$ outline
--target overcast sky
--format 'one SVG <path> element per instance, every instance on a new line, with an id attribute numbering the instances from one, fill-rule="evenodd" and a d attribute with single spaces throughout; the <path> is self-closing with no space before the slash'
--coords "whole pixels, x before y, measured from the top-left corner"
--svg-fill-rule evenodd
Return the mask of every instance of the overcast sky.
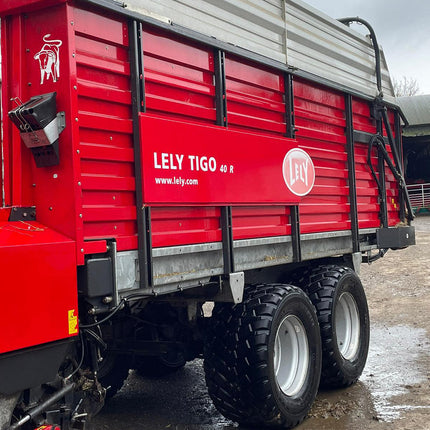
<path id="1" fill-rule="evenodd" d="M 305 2 L 322 11 L 333 18 L 354 17 L 358 16 L 369 22 L 375 30 L 379 43 L 383 48 L 391 76 L 399 79 L 403 76 L 416 79 L 420 88 L 420 94 L 430 94 L 430 0 L 304 0 Z M 363 27 L 353 24 L 351 28 L 364 33 Z"/>

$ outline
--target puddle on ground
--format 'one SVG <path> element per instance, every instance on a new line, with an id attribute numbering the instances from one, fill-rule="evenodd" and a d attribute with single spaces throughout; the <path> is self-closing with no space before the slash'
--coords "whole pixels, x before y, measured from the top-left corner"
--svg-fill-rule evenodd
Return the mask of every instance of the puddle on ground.
<path id="1" fill-rule="evenodd" d="M 429 406 L 414 401 L 414 396 L 410 396 L 410 390 L 417 384 L 427 381 L 425 371 L 421 370 L 419 364 L 430 352 L 430 345 L 425 330 L 411 327 L 398 325 L 399 326 L 376 326 L 371 328 L 371 340 L 368 359 L 365 370 L 359 381 L 351 387 L 340 390 L 320 391 L 308 419 L 296 430 L 360 430 L 364 428 L 382 428 L 383 422 L 392 423 L 400 419 L 405 412 L 418 409 L 429 410 Z"/>
<path id="2" fill-rule="evenodd" d="M 387 424 L 401 418 L 404 412 L 414 409 L 428 409 L 428 405 L 423 405 L 413 399 L 413 386 L 426 380 L 427 375 L 422 371 L 425 358 L 430 355 L 430 345 L 425 330 L 400 325 L 396 326 L 374 326 L 371 330 L 371 341 L 368 361 L 364 372 L 358 383 L 346 389 L 320 392 L 308 417 L 296 430 L 353 430 L 391 428 L 397 423 Z M 230 430 L 237 429 L 236 425 L 223 417 L 218 413 L 210 400 L 205 386 L 201 360 L 196 360 L 177 373 L 158 380 L 145 379 L 132 372 L 124 387 L 95 420 L 93 429 L 113 430 L 114 428 L 147 430 L 164 429 L 187 430 Z"/>
<path id="3" fill-rule="evenodd" d="M 411 386 L 426 381 L 426 376 L 419 370 L 418 361 L 426 354 L 430 354 L 429 342 L 426 336 L 426 331 L 422 329 L 398 325 L 399 326 L 371 327 L 371 344 L 367 364 L 361 380 L 370 392 L 378 419 L 389 422 L 399 419 L 402 413 L 408 410 L 429 408 L 425 405 L 405 405 L 393 404 L 392 400 L 396 397 L 406 393 Z"/>

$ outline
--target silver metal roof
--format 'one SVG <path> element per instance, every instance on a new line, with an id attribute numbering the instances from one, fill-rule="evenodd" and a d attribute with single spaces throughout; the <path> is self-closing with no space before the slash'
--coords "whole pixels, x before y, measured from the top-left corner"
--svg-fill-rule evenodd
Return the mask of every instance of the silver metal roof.
<path id="1" fill-rule="evenodd" d="M 430 125 L 430 95 L 418 95 L 420 96 L 404 97 L 397 98 L 397 101 L 406 117 L 409 123 L 409 126 Z"/>
<path id="2" fill-rule="evenodd" d="M 312 7 L 300 0 L 127 0 L 127 9 L 167 22 L 180 25 L 227 43 L 234 45 L 311 74 L 370 97 L 377 96 L 374 52 L 370 39 Z M 382 52 L 382 83 L 385 99 L 391 103 L 395 103 L 394 93 L 385 58 Z"/>

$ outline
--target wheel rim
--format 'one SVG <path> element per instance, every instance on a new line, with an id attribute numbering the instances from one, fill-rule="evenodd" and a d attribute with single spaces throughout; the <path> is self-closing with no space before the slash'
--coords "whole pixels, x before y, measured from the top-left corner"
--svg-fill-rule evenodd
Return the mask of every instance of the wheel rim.
<path id="1" fill-rule="evenodd" d="M 308 338 L 304 327 L 301 321 L 295 316 L 290 315 L 285 317 L 279 326 L 276 335 L 274 349 L 274 366 L 276 379 L 280 389 L 286 396 L 294 396 L 300 391 L 305 382 L 308 371 L 309 357 Z"/>
<path id="2" fill-rule="evenodd" d="M 340 353 L 345 360 L 351 360 L 356 357 L 359 348 L 360 326 L 360 321 L 358 309 L 355 299 L 350 293 L 342 293 L 339 299 L 336 307 L 335 320 L 337 343 Z"/>

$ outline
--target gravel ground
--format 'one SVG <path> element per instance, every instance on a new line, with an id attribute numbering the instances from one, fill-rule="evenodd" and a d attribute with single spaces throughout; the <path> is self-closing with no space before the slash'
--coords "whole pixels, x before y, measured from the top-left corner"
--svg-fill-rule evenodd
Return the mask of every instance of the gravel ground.
<path id="1" fill-rule="evenodd" d="M 370 265 L 362 265 L 361 278 L 367 294 L 372 324 L 369 358 L 364 372 L 358 383 L 344 390 L 320 392 L 308 419 L 296 429 L 301 430 L 360 430 L 365 429 L 426 430 L 430 428 L 430 238 L 430 215 L 423 215 L 416 218 L 417 245 L 400 251 L 391 251 L 382 259 Z M 123 388 L 106 406 L 93 423 L 94 430 L 156 430 L 160 429 L 183 430 L 224 430 L 236 428 L 235 424 L 222 417 L 213 406 L 206 392 L 201 361 L 197 360 L 175 374 L 158 380 L 143 379 L 132 371 Z"/>

